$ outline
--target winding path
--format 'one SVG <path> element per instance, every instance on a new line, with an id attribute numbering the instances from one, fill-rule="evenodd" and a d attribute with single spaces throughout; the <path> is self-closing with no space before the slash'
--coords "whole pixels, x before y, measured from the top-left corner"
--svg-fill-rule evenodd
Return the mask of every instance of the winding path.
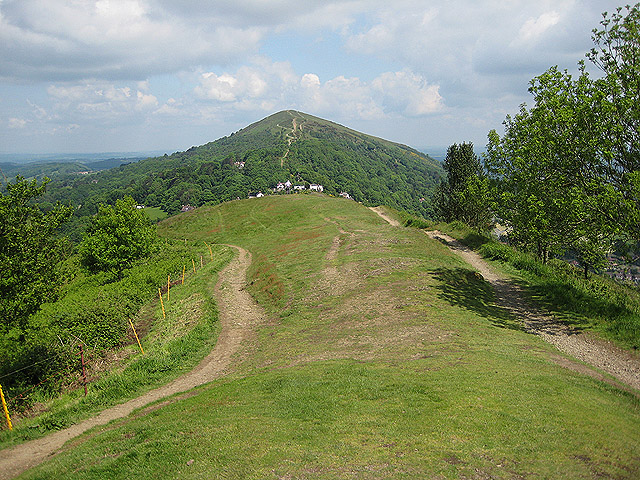
<path id="1" fill-rule="evenodd" d="M 265 317 L 263 310 L 244 289 L 246 282 L 246 272 L 251 262 L 251 253 L 239 247 L 228 245 L 238 250 L 238 255 L 221 271 L 216 288 L 216 296 L 220 314 L 221 330 L 215 348 L 194 369 L 164 386 L 155 389 L 125 403 L 108 408 L 96 416 L 65 429 L 11 448 L 0 450 L 0 480 L 8 480 L 37 465 L 56 453 L 68 441 L 92 428 L 126 416 L 135 410 L 160 399 L 183 392 L 216 379 L 228 373 L 232 364 L 234 354 L 238 352 L 240 345 L 254 332 L 254 327 L 264 321 Z"/>
<path id="2" fill-rule="evenodd" d="M 622 349 L 607 341 L 588 334 L 578 332 L 565 325 L 558 322 L 550 315 L 545 314 L 529 305 L 521 288 L 510 280 L 496 273 L 482 257 L 451 237 L 438 231 L 428 231 L 427 235 L 446 244 L 449 248 L 478 270 L 485 280 L 495 289 L 497 304 L 507 309 L 523 322 L 524 328 L 529 332 L 538 335 L 561 351 L 570 355 L 583 362 L 609 374 L 627 386 L 640 390 L 640 357 Z M 577 363 L 573 363 L 565 359 L 558 358 L 554 360 L 566 367 L 605 381 L 607 378 L 593 370 Z"/>
<path id="3" fill-rule="evenodd" d="M 629 387 L 636 390 L 636 396 L 640 390 L 640 356 L 620 348 L 610 342 L 588 334 L 578 332 L 560 323 L 550 315 L 544 313 L 529 304 L 521 288 L 508 278 L 497 274 L 483 258 L 450 236 L 437 231 L 424 232 L 431 238 L 442 242 L 477 270 L 488 283 L 492 285 L 496 294 L 496 304 L 505 308 L 521 320 L 526 331 L 538 335 L 564 353 L 572 356 L 581 362 L 577 362 L 559 355 L 551 359 L 562 366 L 628 390 Z M 399 222 L 387 216 L 382 208 L 370 208 L 393 226 L 399 226 Z M 599 371 L 606 372 L 618 381 L 613 380 Z"/>
<path id="4" fill-rule="evenodd" d="M 287 149 L 284 154 L 281 158 L 281 167 L 285 166 L 284 165 L 284 161 L 287 157 L 289 153 L 291 145 L 296 139 L 296 133 L 298 128 L 297 119 L 291 111 L 287 112 L 292 116 L 292 127 L 291 132 L 286 134 L 287 144 Z M 277 126 L 281 128 L 286 128 L 278 124 Z M 302 129 L 301 125 L 299 129 Z"/>

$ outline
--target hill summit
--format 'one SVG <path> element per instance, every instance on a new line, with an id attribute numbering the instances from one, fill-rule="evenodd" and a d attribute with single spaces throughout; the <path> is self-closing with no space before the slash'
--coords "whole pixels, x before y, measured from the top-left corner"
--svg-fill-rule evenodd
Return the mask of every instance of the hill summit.
<path id="1" fill-rule="evenodd" d="M 167 156 L 151 158 L 86 178 L 75 179 L 74 195 L 84 197 L 82 204 L 89 215 L 99 202 L 112 203 L 113 199 L 129 193 L 141 204 L 160 207 L 170 213 L 179 212 L 184 205 L 198 206 L 218 203 L 259 194 L 281 193 L 306 190 L 313 184 L 322 185 L 325 194 L 347 196 L 367 205 L 386 205 L 428 217 L 432 216 L 431 198 L 435 187 L 442 176 L 442 166 L 434 159 L 410 147 L 358 132 L 336 123 L 297 111 L 287 110 L 276 113 L 218 140 Z M 292 186 L 278 192 L 278 183 Z"/>

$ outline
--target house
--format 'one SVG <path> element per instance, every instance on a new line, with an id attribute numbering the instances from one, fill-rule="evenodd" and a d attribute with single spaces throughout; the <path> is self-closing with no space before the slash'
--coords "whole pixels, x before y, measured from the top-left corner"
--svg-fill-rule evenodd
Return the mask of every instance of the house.
<path id="1" fill-rule="evenodd" d="M 339 195 L 344 198 L 349 199 L 351 198 L 350 195 L 346 192 L 341 192 Z"/>
<path id="2" fill-rule="evenodd" d="M 181 212 L 187 212 L 195 209 L 196 208 L 190 205 L 182 205 L 181 210 Z"/>
<path id="3" fill-rule="evenodd" d="M 276 187 L 276 191 L 280 192 L 286 189 L 286 190 L 290 190 L 292 186 L 292 184 L 288 179 L 285 183 L 279 182 Z"/>
<path id="4" fill-rule="evenodd" d="M 256 198 L 260 198 L 265 196 L 264 195 L 262 192 L 258 192 L 256 195 Z"/>
<path id="5" fill-rule="evenodd" d="M 232 164 L 236 167 L 240 169 L 244 168 L 245 166 L 245 162 L 243 161 L 236 161 Z"/>
<path id="6" fill-rule="evenodd" d="M 295 185 L 294 184 L 293 189 L 299 191 L 303 191 L 307 188 L 303 185 Z"/>
<path id="7" fill-rule="evenodd" d="M 323 186 L 318 184 L 310 184 L 310 185 L 309 189 L 312 191 L 323 192 Z"/>

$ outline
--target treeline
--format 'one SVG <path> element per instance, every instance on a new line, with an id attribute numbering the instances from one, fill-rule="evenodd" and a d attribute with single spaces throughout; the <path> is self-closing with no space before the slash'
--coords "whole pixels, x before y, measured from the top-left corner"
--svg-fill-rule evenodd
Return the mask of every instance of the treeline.
<path id="1" fill-rule="evenodd" d="M 42 199 L 43 207 L 50 208 L 58 201 L 74 206 L 73 218 L 65 225 L 64 233 L 75 242 L 79 241 L 90 217 L 96 213 L 100 204 L 114 204 L 116 200 L 129 194 L 137 203 L 161 208 L 169 214 L 178 213 L 183 205 L 202 206 L 246 197 L 251 193 L 267 193 L 279 183 L 290 179 L 292 183 L 318 183 L 323 185 L 326 193 L 336 195 L 345 191 L 357 201 L 370 205 L 384 204 L 428 218 L 433 216 L 431 196 L 442 175 L 441 165 L 418 152 L 355 132 L 318 119 L 305 124 L 305 133 L 288 147 L 285 131 L 277 122 L 291 121 L 289 115 L 276 114 L 233 135 L 205 145 L 162 157 L 152 158 L 91 175 L 60 176 L 53 179 Z"/>
<path id="2" fill-rule="evenodd" d="M 577 78 L 554 66 L 531 81 L 529 90 L 533 97 L 533 106 L 523 105 L 517 115 L 505 119 L 505 132 L 502 137 L 494 130 L 489 133 L 489 141 L 483 163 L 475 156 L 469 143 L 450 147 L 445 164 L 448 180 L 440 187 L 437 201 L 439 213 L 448 220 L 459 219 L 485 230 L 495 218 L 509 227 L 508 238 L 514 244 L 535 254 L 544 262 L 551 256 L 570 251 L 583 266 L 585 274 L 603 265 L 606 253 L 617 243 L 637 244 L 640 236 L 640 75 L 640 3 L 632 7 L 619 8 L 614 14 L 604 14 L 600 29 L 593 30 L 594 47 L 585 55 L 602 74 L 594 79 L 588 73 L 584 62 L 580 62 Z"/>
<path id="3" fill-rule="evenodd" d="M 82 345 L 98 355 L 108 349 L 121 344 L 126 335 L 128 319 L 136 315 L 140 307 L 152 299 L 171 273 L 175 278 L 193 257 L 193 247 L 182 243 L 170 244 L 158 241 L 155 229 L 130 196 L 117 200 L 114 205 L 101 205 L 97 214 L 91 217 L 86 234 L 74 254 L 66 240 L 58 234 L 59 228 L 73 214 L 70 207 L 58 203 L 46 211 L 37 203 L 47 184 L 17 178 L 0 196 L 0 326 L 0 378 L 2 385 L 14 400 L 39 385 L 46 389 L 59 388 L 62 377 L 52 377 L 65 370 L 69 373 L 75 370 L 77 346 Z"/>

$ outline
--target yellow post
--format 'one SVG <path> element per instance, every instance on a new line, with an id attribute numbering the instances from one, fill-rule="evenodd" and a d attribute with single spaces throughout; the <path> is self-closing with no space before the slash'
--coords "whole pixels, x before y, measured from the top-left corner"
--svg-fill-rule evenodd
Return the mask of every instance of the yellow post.
<path id="1" fill-rule="evenodd" d="M 131 320 L 130 318 L 129 321 L 136 339 L 142 354 L 144 354 L 144 350 L 143 349 L 135 328 Z"/>
<path id="2" fill-rule="evenodd" d="M 208 248 L 210 253 L 210 257 L 213 262 L 213 255 L 212 250 L 210 245 L 209 245 L 205 242 L 204 242 L 205 244 Z"/>
<path id="3" fill-rule="evenodd" d="M 162 309 L 163 317 L 164 318 L 166 318 L 166 316 L 163 301 L 161 293 L 161 289 L 159 288 L 158 287 L 159 296 Z"/>
<path id="4" fill-rule="evenodd" d="M 196 273 L 195 263 L 193 259 L 192 260 L 193 272 Z"/>
<path id="5" fill-rule="evenodd" d="M 167 286 L 167 300 L 169 303 L 169 299 L 170 283 L 170 274 L 168 275 Z"/>
<path id="6" fill-rule="evenodd" d="M 200 257 L 201 269 L 203 266 L 203 256 Z"/>
<path id="7" fill-rule="evenodd" d="M 182 281 L 181 284 L 184 285 L 185 271 L 186 267 L 187 266 L 183 265 L 182 277 Z"/>
<path id="8" fill-rule="evenodd" d="M 12 430 L 12 425 L 9 413 L 5 399 L 2 389 L 1 384 L 0 387 L 0 397 L 3 407 L 4 412 L 9 430 Z"/>

